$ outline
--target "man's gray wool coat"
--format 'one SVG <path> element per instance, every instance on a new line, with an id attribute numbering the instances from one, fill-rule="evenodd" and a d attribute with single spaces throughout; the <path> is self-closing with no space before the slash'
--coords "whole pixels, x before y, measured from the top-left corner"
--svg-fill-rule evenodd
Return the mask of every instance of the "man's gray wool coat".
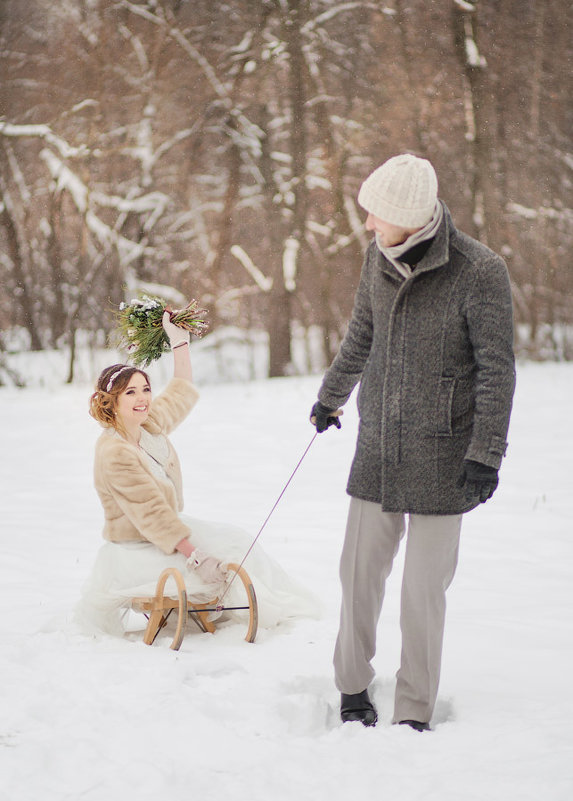
<path id="1" fill-rule="evenodd" d="M 404 280 L 372 241 L 367 250 L 350 323 L 338 353 L 323 380 L 318 399 L 331 410 L 344 405 L 358 381 L 359 436 L 347 488 L 349 495 L 381 504 L 385 511 L 424 514 L 462 514 L 478 504 L 466 501 L 463 487 L 458 486 L 465 457 L 499 469 L 505 448 L 515 382 L 511 293 L 507 269 L 502 259 L 485 246 L 456 229 L 444 203 L 444 219 L 430 247 L 409 278 Z"/>

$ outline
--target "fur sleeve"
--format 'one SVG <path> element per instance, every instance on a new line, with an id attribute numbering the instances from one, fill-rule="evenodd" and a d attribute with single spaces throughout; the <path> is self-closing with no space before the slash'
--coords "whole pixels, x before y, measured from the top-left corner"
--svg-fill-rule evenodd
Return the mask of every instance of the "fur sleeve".
<path id="1" fill-rule="evenodd" d="M 153 400 L 149 416 L 143 427 L 152 434 L 162 433 L 167 435 L 183 421 L 197 402 L 199 395 L 194 385 L 185 379 L 179 378 L 173 378 L 162 393 Z"/>

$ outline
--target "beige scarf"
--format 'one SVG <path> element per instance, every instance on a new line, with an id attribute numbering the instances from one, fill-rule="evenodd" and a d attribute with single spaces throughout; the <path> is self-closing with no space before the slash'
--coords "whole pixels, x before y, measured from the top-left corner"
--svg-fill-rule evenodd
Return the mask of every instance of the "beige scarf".
<path id="1" fill-rule="evenodd" d="M 399 273 L 406 279 L 412 275 L 412 268 L 406 263 L 401 261 L 399 257 L 421 242 L 425 241 L 434 237 L 443 219 L 443 209 L 441 203 L 437 201 L 433 216 L 425 226 L 411 235 L 401 244 L 389 247 L 385 247 L 380 243 L 379 236 L 376 235 L 377 246 L 387 260 L 391 262 Z"/>

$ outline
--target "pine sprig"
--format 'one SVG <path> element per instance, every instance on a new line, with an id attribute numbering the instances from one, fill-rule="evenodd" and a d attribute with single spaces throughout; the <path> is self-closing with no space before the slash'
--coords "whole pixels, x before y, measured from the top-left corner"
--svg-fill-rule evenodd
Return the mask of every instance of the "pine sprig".
<path id="1" fill-rule="evenodd" d="M 162 318 L 165 311 L 169 311 L 171 322 L 198 337 L 202 336 L 209 326 L 203 318 L 208 313 L 203 309 L 199 309 L 196 301 L 192 300 L 184 309 L 172 311 L 162 298 L 145 294 L 141 294 L 139 298 L 131 300 L 129 304 L 121 303 L 117 315 L 118 322 L 115 332 L 119 347 L 127 350 L 135 366 L 146 367 L 170 349 L 169 341 L 162 326 Z"/>

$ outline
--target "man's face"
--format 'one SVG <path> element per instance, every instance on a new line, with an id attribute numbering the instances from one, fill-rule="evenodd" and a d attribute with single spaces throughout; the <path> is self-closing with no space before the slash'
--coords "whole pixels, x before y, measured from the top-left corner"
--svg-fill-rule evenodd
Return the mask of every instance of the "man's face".
<path id="1" fill-rule="evenodd" d="M 367 231 L 372 231 L 378 235 L 381 243 L 384 247 L 390 247 L 401 244 L 412 234 L 421 229 L 420 228 L 410 229 L 400 227 L 384 221 L 369 212 L 368 214 L 365 225 Z"/>

